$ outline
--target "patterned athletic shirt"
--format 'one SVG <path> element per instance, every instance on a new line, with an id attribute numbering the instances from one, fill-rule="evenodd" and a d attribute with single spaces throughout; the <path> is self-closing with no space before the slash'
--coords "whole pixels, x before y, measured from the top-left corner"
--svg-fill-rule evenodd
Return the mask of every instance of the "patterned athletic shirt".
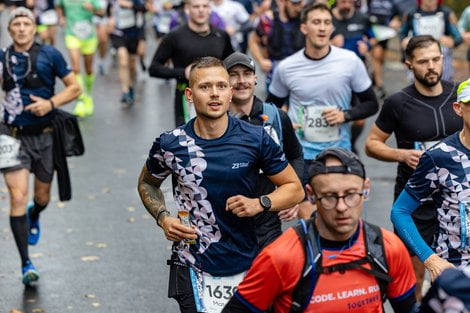
<path id="1" fill-rule="evenodd" d="M 464 266 L 470 264 L 470 248 L 469 244 L 470 232 L 470 151 L 461 142 L 459 138 L 459 131 L 442 141 L 422 155 L 418 166 L 405 187 L 406 191 L 417 200 L 422 202 L 431 197 L 437 210 L 438 225 L 438 233 L 431 248 L 440 256 L 457 266 Z"/>
<path id="2" fill-rule="evenodd" d="M 288 163 L 281 149 L 261 127 L 252 125 L 229 116 L 228 130 L 221 137 L 209 140 L 198 137 L 194 131 L 194 119 L 179 128 L 163 134 L 155 140 L 146 164 L 149 172 L 158 179 L 163 179 L 171 174 L 174 179 L 174 197 L 178 211 L 189 211 L 192 225 L 196 226 L 198 237 L 196 244 L 189 245 L 182 243 L 175 248 L 180 260 L 212 275 L 221 276 L 228 276 L 243 272 L 249 268 L 258 251 L 254 222 L 254 218 L 240 218 L 225 209 L 227 198 L 240 194 L 250 198 L 257 198 L 257 183 L 260 169 L 268 176 L 278 174 L 287 167 Z"/>

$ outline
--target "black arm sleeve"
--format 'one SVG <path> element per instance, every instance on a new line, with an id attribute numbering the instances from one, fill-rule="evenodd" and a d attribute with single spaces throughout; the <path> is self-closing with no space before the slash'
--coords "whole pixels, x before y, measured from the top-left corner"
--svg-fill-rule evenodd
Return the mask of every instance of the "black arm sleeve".
<path id="1" fill-rule="evenodd" d="M 398 301 L 394 300 L 389 300 L 394 312 L 396 313 L 407 312 L 411 312 L 414 307 L 416 302 L 415 294 L 416 293 L 412 292 L 407 297 Z"/>
<path id="2" fill-rule="evenodd" d="M 282 107 L 283 104 L 284 106 L 285 100 L 288 98 L 280 98 L 274 95 L 273 95 L 270 91 L 267 97 L 265 102 L 270 102 L 275 104 L 278 108 Z"/>
<path id="3" fill-rule="evenodd" d="M 303 154 L 303 150 L 301 145 L 296 135 L 291 121 L 286 112 L 279 109 L 282 127 L 283 141 L 283 150 L 285 154 L 287 159 L 295 171 L 300 180 L 302 180 L 304 163 Z"/>
<path id="4" fill-rule="evenodd" d="M 222 313 L 250 313 L 253 312 L 244 305 L 242 303 L 236 296 L 233 296 L 229 301 L 224 308 L 223 307 Z"/>
<path id="5" fill-rule="evenodd" d="M 173 38 L 175 38 L 168 33 L 163 39 L 154 56 L 151 64 L 149 68 L 149 73 L 151 77 L 162 78 L 175 78 L 179 80 L 185 80 L 185 68 L 170 68 L 164 64 L 172 57 L 173 51 Z"/>
<path id="6" fill-rule="evenodd" d="M 358 103 L 352 102 L 352 109 L 348 110 L 347 115 L 346 122 L 353 120 L 357 120 L 366 118 L 373 115 L 377 112 L 379 107 L 378 105 L 378 101 L 372 86 L 371 85 L 368 89 L 363 92 L 359 93 L 354 93 L 352 97 L 357 96 L 358 99 Z"/>

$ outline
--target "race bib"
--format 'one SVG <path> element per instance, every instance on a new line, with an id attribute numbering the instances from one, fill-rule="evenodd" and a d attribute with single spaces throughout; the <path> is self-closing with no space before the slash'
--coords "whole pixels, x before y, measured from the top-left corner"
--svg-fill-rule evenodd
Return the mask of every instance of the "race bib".
<path id="1" fill-rule="evenodd" d="M 55 10 L 47 10 L 41 14 L 39 18 L 42 25 L 57 25 L 58 23 L 58 16 Z"/>
<path id="2" fill-rule="evenodd" d="M 134 11 L 132 9 L 120 8 L 117 12 L 117 27 L 120 29 L 124 29 L 136 26 L 136 23 Z"/>
<path id="3" fill-rule="evenodd" d="M 440 141 L 425 141 L 421 142 L 417 141 L 415 142 L 414 143 L 414 149 L 417 150 L 425 151 L 432 147 Z"/>
<path id="4" fill-rule="evenodd" d="M 415 24 L 415 29 L 416 35 L 430 35 L 438 40 L 444 35 L 445 29 L 444 13 L 439 12 L 435 15 L 427 16 L 420 16 L 422 15 L 415 16 L 414 22 Z"/>
<path id="5" fill-rule="evenodd" d="M 89 37 L 92 33 L 93 29 L 93 26 L 91 22 L 87 21 L 78 21 L 72 26 L 72 31 L 74 35 L 81 39 L 85 39 Z"/>
<path id="6" fill-rule="evenodd" d="M 335 106 L 318 106 L 313 105 L 304 107 L 303 134 L 304 139 L 311 142 L 326 142 L 335 141 L 339 140 L 340 136 L 340 125 L 331 125 L 323 118 L 322 114 L 325 109 L 336 108 Z"/>
<path id="7" fill-rule="evenodd" d="M 20 164 L 19 155 L 20 141 L 8 135 L 2 134 L 0 137 L 0 169 L 12 167 Z"/>
<path id="8" fill-rule="evenodd" d="M 375 36 L 378 41 L 382 41 L 387 40 L 393 38 L 397 35 L 397 32 L 392 28 L 387 26 L 381 25 L 373 25 L 372 28 L 372 30 Z"/>
<path id="9" fill-rule="evenodd" d="M 217 313 L 221 312 L 224 307 L 235 293 L 238 285 L 243 279 L 247 272 L 243 272 L 232 276 L 218 277 L 209 275 L 209 274 L 197 272 L 190 268 L 190 272 L 193 291 L 197 309 L 197 312 Z"/>
<path id="10" fill-rule="evenodd" d="M 461 228 L 460 232 L 461 236 L 461 244 L 460 249 L 465 249 L 470 246 L 470 207 L 467 203 L 459 202 L 460 218 L 460 222 Z"/>

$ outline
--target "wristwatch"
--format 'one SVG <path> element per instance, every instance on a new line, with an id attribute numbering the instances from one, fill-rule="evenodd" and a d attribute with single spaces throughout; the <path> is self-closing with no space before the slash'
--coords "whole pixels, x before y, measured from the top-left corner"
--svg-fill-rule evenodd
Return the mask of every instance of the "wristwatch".
<path id="1" fill-rule="evenodd" d="M 160 221 L 160 218 L 164 216 L 170 216 L 170 212 L 169 211 L 164 209 L 165 210 L 161 210 L 157 215 L 156 218 L 156 222 L 158 226 L 162 227 L 162 226 L 159 221 Z"/>
<path id="2" fill-rule="evenodd" d="M 259 197 L 259 201 L 261 206 L 262 207 L 264 212 L 266 212 L 270 210 L 272 205 L 271 199 L 267 196 L 265 195 L 263 195 Z"/>

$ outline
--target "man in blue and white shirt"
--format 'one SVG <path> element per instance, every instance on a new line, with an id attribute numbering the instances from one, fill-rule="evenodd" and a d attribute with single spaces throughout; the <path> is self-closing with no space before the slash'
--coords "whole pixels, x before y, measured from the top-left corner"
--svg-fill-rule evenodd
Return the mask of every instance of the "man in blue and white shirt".
<path id="1" fill-rule="evenodd" d="M 459 85 L 457 92 L 457 100 L 453 105 L 456 114 L 462 117 L 464 122 L 462 130 L 444 139 L 422 155 L 415 171 L 392 208 L 392 221 L 401 239 L 412 249 L 428 270 L 433 281 L 446 267 L 460 266 L 466 266 L 470 264 L 470 124 L 470 79 Z M 430 198 L 434 201 L 439 226 L 432 245 L 428 246 L 418 232 L 416 226 L 411 219 L 411 215 L 421 203 Z"/>
<path id="2" fill-rule="evenodd" d="M 223 299 L 229 299 L 258 252 L 254 216 L 265 211 L 277 211 L 294 206 L 303 198 L 301 183 L 280 148 L 262 127 L 249 124 L 227 114 L 232 95 L 228 74 L 221 60 L 211 57 L 204 57 L 192 65 L 189 77 L 189 87 L 185 91 L 186 98 L 195 105 L 196 117 L 184 125 L 160 135 L 154 142 L 140 176 L 138 188 L 142 200 L 146 208 L 163 230 L 167 239 L 174 242 L 170 277 L 169 296 L 177 300 L 182 312 L 214 312 L 209 305 L 222 299 L 212 299 L 211 281 L 223 279 Z M 171 216 L 165 205 L 164 196 L 160 188 L 162 183 L 170 174 L 174 179 L 174 196 L 179 217 L 182 213 L 189 217 L 186 226 L 177 218 Z M 270 193 L 258 197 L 258 180 L 260 169 L 278 188 Z"/>

